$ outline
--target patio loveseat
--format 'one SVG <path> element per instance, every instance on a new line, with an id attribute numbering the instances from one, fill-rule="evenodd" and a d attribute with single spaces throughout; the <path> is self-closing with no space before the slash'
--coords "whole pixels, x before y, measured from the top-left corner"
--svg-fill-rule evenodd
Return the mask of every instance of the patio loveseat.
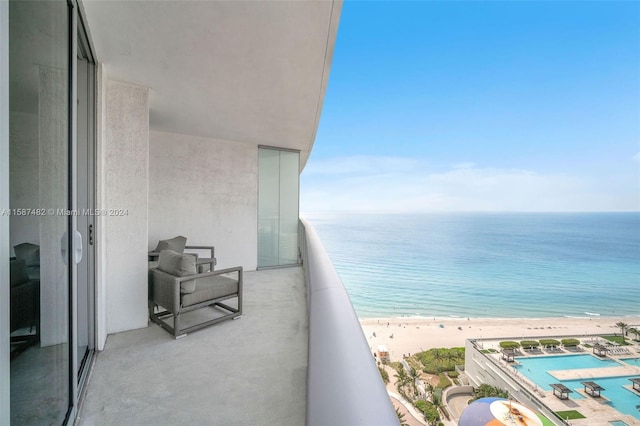
<path id="1" fill-rule="evenodd" d="M 149 318 L 179 339 L 188 333 L 228 319 L 241 317 L 242 313 L 243 271 L 241 266 L 220 270 L 198 273 L 196 266 L 196 257 L 188 254 L 181 254 L 168 249 L 160 252 L 157 267 L 150 270 L 152 277 L 149 283 Z M 206 307 L 211 307 L 211 318 L 197 324 L 181 328 L 182 314 Z M 230 299 L 236 299 L 235 307 L 224 302 Z M 169 324 L 172 318 L 173 325 Z"/>

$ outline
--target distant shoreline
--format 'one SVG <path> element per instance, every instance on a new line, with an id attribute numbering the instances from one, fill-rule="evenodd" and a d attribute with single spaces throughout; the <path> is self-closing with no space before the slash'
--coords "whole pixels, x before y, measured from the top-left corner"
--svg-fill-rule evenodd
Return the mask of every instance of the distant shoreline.
<path id="1" fill-rule="evenodd" d="M 499 321 L 518 320 L 551 320 L 574 319 L 581 319 L 585 320 L 594 319 L 599 319 L 608 320 L 615 319 L 616 322 L 626 320 L 636 320 L 640 325 L 640 314 L 634 315 L 618 315 L 592 314 L 591 315 L 579 316 L 568 315 L 564 316 L 559 316 L 513 317 L 483 317 L 439 316 L 393 316 L 387 317 L 383 316 L 377 317 L 358 317 L 361 323 L 381 320 L 390 321 L 388 320 L 401 321 L 416 321 L 425 322 L 443 320 L 450 320 L 454 321 L 461 320 L 465 321 L 470 320 L 494 320 Z"/>
<path id="2" fill-rule="evenodd" d="M 467 339 L 513 338 L 520 339 L 540 337 L 567 336 L 577 337 L 596 334 L 607 335 L 620 334 L 620 329 L 614 325 L 618 322 L 623 322 L 631 326 L 640 326 L 640 315 L 635 316 L 618 316 L 614 317 L 596 316 L 585 318 L 567 318 L 563 317 L 545 318 L 435 318 L 372 318 L 360 319 L 362 330 L 372 352 L 377 351 L 378 345 L 387 345 L 392 360 L 401 360 L 402 356 L 433 348 L 446 347 L 463 347 Z"/>

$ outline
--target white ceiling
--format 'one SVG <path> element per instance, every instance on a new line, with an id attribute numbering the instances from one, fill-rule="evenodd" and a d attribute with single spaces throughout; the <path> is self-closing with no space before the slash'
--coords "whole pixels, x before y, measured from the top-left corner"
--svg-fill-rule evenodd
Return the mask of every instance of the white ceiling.
<path id="1" fill-rule="evenodd" d="M 140 84 L 150 88 L 150 125 L 153 130 L 172 132 L 256 144 L 301 150 L 301 165 L 305 164 L 314 141 L 330 68 L 342 2 L 334 0 L 310 1 L 291 0 L 283 1 L 126 1 L 84 0 L 83 4 L 97 59 L 104 64 L 108 78 Z"/>

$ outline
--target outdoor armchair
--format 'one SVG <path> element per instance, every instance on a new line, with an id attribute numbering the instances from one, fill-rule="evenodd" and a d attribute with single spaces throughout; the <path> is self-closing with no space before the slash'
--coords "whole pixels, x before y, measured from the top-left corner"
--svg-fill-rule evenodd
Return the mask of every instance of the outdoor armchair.
<path id="1" fill-rule="evenodd" d="M 190 332 L 225 320 L 240 317 L 242 313 L 243 270 L 241 266 L 221 270 L 197 273 L 195 257 L 188 254 L 180 254 L 169 250 L 165 250 L 160 253 L 157 267 L 150 270 L 152 277 L 149 283 L 149 313 L 150 319 L 178 338 Z M 185 328 L 181 327 L 182 315 L 188 312 L 211 306 L 212 314 L 217 314 L 213 318 Z M 236 299 L 235 307 L 224 302 L 230 299 Z M 157 312 L 160 308 L 165 310 Z M 172 319 L 173 325 L 169 325 Z"/>

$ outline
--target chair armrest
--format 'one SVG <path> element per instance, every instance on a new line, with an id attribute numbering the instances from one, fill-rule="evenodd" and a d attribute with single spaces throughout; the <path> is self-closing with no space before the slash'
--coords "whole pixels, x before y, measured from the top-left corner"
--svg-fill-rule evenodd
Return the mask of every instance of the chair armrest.
<path id="1" fill-rule="evenodd" d="M 214 246 L 196 246 L 188 245 L 190 246 L 185 246 L 185 251 L 186 249 L 199 250 L 209 250 L 210 252 L 210 258 L 215 258 L 214 251 L 215 250 Z"/>
<path id="2" fill-rule="evenodd" d="M 169 274 L 168 275 L 173 277 L 179 282 L 208 277 L 211 276 L 226 274 L 236 272 L 238 273 L 239 280 L 242 281 L 243 267 L 239 265 L 238 267 L 226 268 L 226 269 L 211 271 L 213 272 L 207 272 L 190 275 L 179 277 L 175 277 Z"/>
<path id="3" fill-rule="evenodd" d="M 236 272 L 238 275 L 238 293 L 239 297 L 242 297 L 243 289 L 243 269 L 242 265 L 237 267 L 227 268 L 225 269 L 191 275 L 180 277 L 175 277 L 178 282 L 186 281 L 194 279 L 198 279 L 213 276 L 227 274 Z"/>
<path id="4" fill-rule="evenodd" d="M 179 279 L 185 277 L 176 277 L 157 268 L 154 268 L 150 271 L 153 275 L 153 279 L 150 283 L 150 292 L 149 296 L 152 302 L 162 307 L 175 314 L 179 313 L 180 305 L 180 283 Z"/>

